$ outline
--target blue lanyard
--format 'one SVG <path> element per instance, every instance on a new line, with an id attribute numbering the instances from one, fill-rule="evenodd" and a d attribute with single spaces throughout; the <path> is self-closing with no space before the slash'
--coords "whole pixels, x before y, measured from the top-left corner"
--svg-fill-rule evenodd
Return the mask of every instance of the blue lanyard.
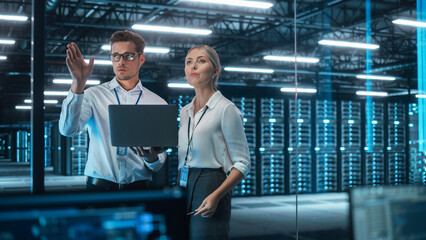
<path id="1" fill-rule="evenodd" d="M 121 105 L 117 92 L 115 88 L 114 87 L 114 91 L 119 105 Z M 136 105 L 137 105 L 140 99 L 142 94 L 142 90 L 141 90 L 138 98 L 135 104 Z"/>
<path id="2" fill-rule="evenodd" d="M 125 156 L 127 155 L 127 147 L 117 147 L 117 152 L 116 154 L 120 156 L 122 155 Z M 116 89 L 114 87 L 114 91 L 119 105 L 121 105 Z M 141 90 L 138 97 L 137 101 L 136 101 L 135 105 L 137 105 L 140 99 L 142 94 L 142 90 Z"/>

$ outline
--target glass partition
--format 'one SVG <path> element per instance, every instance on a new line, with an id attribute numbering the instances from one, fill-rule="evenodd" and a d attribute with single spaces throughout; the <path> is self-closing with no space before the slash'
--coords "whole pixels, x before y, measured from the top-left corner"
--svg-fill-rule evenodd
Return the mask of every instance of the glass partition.
<path id="1" fill-rule="evenodd" d="M 133 30 L 146 40 L 145 59 L 139 77 L 143 85 L 180 109 L 192 101 L 195 93 L 185 80 L 184 60 L 188 50 L 195 45 L 206 44 L 212 46 L 220 57 L 222 70 L 219 80 L 219 91 L 240 110 L 250 153 L 251 166 L 246 176 L 232 191 L 231 239 L 275 239 L 350 239 L 352 233 L 350 196 L 363 196 L 364 191 L 353 195 L 353 189 L 386 189 L 391 186 L 422 185 L 426 183 L 424 152 L 424 91 L 425 7 L 421 0 L 399 1 L 289 1 L 243 2 L 239 5 L 198 1 L 46 1 L 45 14 L 44 172 L 46 192 L 84 190 L 86 186 L 85 168 L 88 158 L 88 148 L 91 140 L 86 129 L 71 138 L 59 134 L 58 123 L 62 102 L 68 93 L 72 81 L 65 62 L 67 43 L 76 42 L 85 59 L 95 56 L 95 67 L 87 88 L 105 83 L 115 77 L 110 59 L 109 37 L 117 30 Z M 31 192 L 31 109 L 31 4 L 36 1 L 0 1 L 0 193 Z M 178 159 L 177 148 L 171 148 L 167 150 L 168 159 L 162 170 L 154 174 L 153 188 L 176 187 Z"/>
<path id="2" fill-rule="evenodd" d="M 311 116 L 303 129 L 306 117 L 295 117 L 294 124 L 299 124 L 298 136 L 308 135 L 305 148 L 302 144 L 296 149 L 298 157 L 294 160 L 298 167 L 297 185 L 301 187 L 297 193 L 297 221 L 298 237 L 302 239 L 328 239 L 332 236 L 337 239 L 364 239 L 389 238 L 397 236 L 407 238 L 422 235 L 419 229 L 402 233 L 397 229 L 408 229 L 403 224 L 394 221 L 405 218 L 408 222 L 413 217 L 392 211 L 396 200 L 388 192 L 404 192 L 411 196 L 409 201 L 418 202 L 420 198 L 416 188 L 410 188 L 404 185 L 424 185 L 423 177 L 424 167 L 421 116 L 420 112 L 422 101 L 422 59 L 424 12 L 422 1 L 394 1 L 380 2 L 368 1 L 298 1 L 296 9 L 297 57 L 312 56 L 317 57 L 319 61 L 314 65 L 304 68 L 301 58 L 296 67 L 298 74 L 296 86 L 301 89 L 307 85 L 313 86 L 317 91 L 309 100 L 300 93 L 295 99 L 302 105 L 305 101 L 307 116 Z M 362 209 L 356 204 L 363 199 L 358 199 L 363 193 L 365 198 L 381 197 L 388 209 L 382 209 L 378 206 Z M 366 227 L 363 222 L 371 224 L 372 215 L 379 215 L 383 217 L 378 225 Z M 371 192 L 355 193 L 354 188 L 362 192 L 366 187 Z M 297 116 L 302 116 L 302 112 L 294 112 Z M 386 229 L 379 233 L 377 229 Z M 361 214 L 368 217 L 362 219 Z M 309 76 L 311 70 L 314 74 Z"/>

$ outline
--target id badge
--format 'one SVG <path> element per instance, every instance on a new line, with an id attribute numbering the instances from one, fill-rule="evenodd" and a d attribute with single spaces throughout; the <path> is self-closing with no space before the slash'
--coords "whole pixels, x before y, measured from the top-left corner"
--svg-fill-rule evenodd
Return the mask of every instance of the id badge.
<path id="1" fill-rule="evenodd" d="M 189 168 L 188 166 L 183 166 L 181 169 L 180 173 L 180 177 L 179 184 L 181 187 L 185 187 L 186 189 L 187 184 Z"/>
<path id="2" fill-rule="evenodd" d="M 127 147 L 117 147 L 117 155 L 120 156 L 127 156 Z"/>

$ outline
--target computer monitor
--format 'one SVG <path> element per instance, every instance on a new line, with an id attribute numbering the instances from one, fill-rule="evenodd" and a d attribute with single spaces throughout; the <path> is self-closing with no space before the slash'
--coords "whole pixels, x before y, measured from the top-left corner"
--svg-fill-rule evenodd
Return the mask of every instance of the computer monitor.
<path id="1" fill-rule="evenodd" d="M 350 213 L 353 237 L 354 240 L 369 240 L 378 239 L 382 240 L 407 239 L 411 239 L 415 240 L 426 239 L 426 222 L 424 219 L 426 215 L 426 186 L 420 186 L 410 185 L 408 186 L 392 186 L 360 187 L 351 189 L 349 193 L 350 205 Z"/>
<path id="2" fill-rule="evenodd" d="M 158 191 L 142 191 L 83 193 L 60 193 L 36 195 L 0 196 L 0 239 L 75 239 L 79 240 L 94 239 L 188 239 L 188 229 L 184 196 L 180 190 L 160 190 Z"/>

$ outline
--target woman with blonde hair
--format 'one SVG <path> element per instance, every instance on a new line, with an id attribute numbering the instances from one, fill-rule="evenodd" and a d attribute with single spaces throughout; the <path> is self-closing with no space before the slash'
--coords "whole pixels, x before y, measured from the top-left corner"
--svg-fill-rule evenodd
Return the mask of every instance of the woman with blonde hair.
<path id="1" fill-rule="evenodd" d="M 179 148 L 179 185 L 186 188 L 188 213 L 190 217 L 190 239 L 228 239 L 231 211 L 231 191 L 247 174 L 250 168 L 250 155 L 246 137 L 244 132 L 242 114 L 235 105 L 218 91 L 217 84 L 221 69 L 219 57 L 214 49 L 206 45 L 199 45 L 189 50 L 185 59 L 185 73 L 187 81 L 194 89 L 196 94 L 191 103 L 183 107 L 180 113 Z"/>

